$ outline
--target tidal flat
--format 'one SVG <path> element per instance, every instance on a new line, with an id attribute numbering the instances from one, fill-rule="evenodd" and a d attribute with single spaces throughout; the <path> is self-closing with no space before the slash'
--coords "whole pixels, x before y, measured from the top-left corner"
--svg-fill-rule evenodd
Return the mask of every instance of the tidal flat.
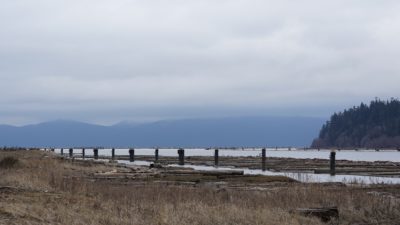
<path id="1" fill-rule="evenodd" d="M 400 185 L 388 184 L 369 184 L 357 183 L 347 184 L 339 182 L 325 183 L 305 183 L 283 176 L 271 176 L 245 175 L 237 172 L 221 171 L 197 171 L 190 168 L 168 167 L 151 168 L 146 166 L 120 164 L 113 161 L 78 160 L 62 157 L 52 152 L 33 150 L 29 151 L 21 150 L 15 151 L 0 151 L 0 224 L 171 224 L 175 225 L 196 224 L 319 224 L 397 224 L 400 217 Z M 298 210 L 310 208 L 337 208 L 339 215 L 326 222 L 317 217 L 301 214 Z"/>

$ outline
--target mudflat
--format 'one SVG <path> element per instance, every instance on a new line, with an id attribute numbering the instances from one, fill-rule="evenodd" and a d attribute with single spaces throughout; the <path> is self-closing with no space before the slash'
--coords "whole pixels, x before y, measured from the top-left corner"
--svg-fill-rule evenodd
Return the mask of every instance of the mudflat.
<path id="1" fill-rule="evenodd" d="M 0 224 L 171 224 L 175 225 L 186 224 L 292 224 L 397 224 L 400 217 L 400 185 L 374 185 L 331 183 L 301 183 L 283 176 L 250 176 L 228 171 L 214 172 L 195 171 L 191 169 L 156 167 L 126 166 L 110 161 L 79 160 L 60 157 L 53 153 L 41 151 L 12 150 L 8 151 L 0 151 Z M 325 209 L 337 209 L 338 215 L 326 221 L 313 214 L 298 213 L 313 209 Z"/>

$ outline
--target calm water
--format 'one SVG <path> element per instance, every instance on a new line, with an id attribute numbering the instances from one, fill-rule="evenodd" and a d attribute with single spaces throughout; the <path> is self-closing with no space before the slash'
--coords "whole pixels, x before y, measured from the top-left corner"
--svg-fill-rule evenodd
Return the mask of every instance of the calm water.
<path id="1" fill-rule="evenodd" d="M 364 161 L 385 161 L 400 162 L 400 152 L 395 150 L 376 151 L 372 150 L 362 150 L 358 151 L 350 150 L 342 150 L 336 152 L 336 159 L 339 160 Z M 267 149 L 267 157 L 281 157 L 305 159 L 307 158 L 311 159 L 315 158 L 322 159 L 328 159 L 330 154 L 330 150 L 293 150 L 289 151 L 288 149 Z M 226 150 L 219 150 L 219 156 L 251 156 L 256 157 L 261 155 L 261 149 L 255 150 L 251 149 L 239 150 Z M 214 156 L 214 150 L 198 149 L 185 149 L 185 156 Z M 177 156 L 177 149 L 159 149 L 159 156 Z M 154 149 L 135 149 L 135 155 L 147 155 L 149 156 L 154 155 Z M 129 149 L 116 149 L 116 155 L 129 155 Z M 111 149 L 99 149 L 99 155 L 110 156 L 111 154 Z M 85 153 L 89 156 L 94 154 L 93 153 L 92 149 L 87 149 Z M 82 149 L 75 149 L 73 153 L 80 153 Z M 60 153 L 60 149 L 56 149 L 56 153 Z M 68 149 L 64 149 L 64 153 L 68 153 Z"/>
<path id="2" fill-rule="evenodd" d="M 331 176 L 327 174 L 297 173 L 289 173 L 265 171 L 253 169 L 237 169 L 220 167 L 206 166 L 186 165 L 181 167 L 190 168 L 197 170 L 243 170 L 245 174 L 254 175 L 285 176 L 295 179 L 302 182 L 332 182 L 355 183 L 353 182 L 368 184 L 385 183 L 400 184 L 400 178 L 366 176 L 344 175 L 339 175 Z M 337 151 L 336 158 L 340 160 L 365 161 L 385 161 L 400 162 L 400 152 L 393 150 L 380 151 L 366 150 L 359 151 L 349 150 L 343 150 L 341 151 Z M 329 150 L 295 150 L 281 149 L 267 149 L 267 157 L 274 157 L 301 158 L 301 159 L 310 158 L 328 159 L 330 154 Z M 256 150 L 252 149 L 236 150 L 228 150 L 219 150 L 219 156 L 250 156 L 257 157 L 261 155 L 261 149 Z M 214 150 L 198 149 L 185 149 L 185 156 L 214 156 Z M 177 149 L 159 149 L 159 156 L 177 156 Z M 135 149 L 135 155 L 143 155 L 154 156 L 154 149 Z M 132 162 L 121 160 L 118 162 L 129 165 L 135 165 L 148 166 L 152 162 L 142 161 L 138 161 Z M 99 156 L 111 156 L 111 149 L 99 149 Z M 129 155 L 129 149 L 116 149 L 115 151 L 116 155 Z M 89 156 L 93 155 L 92 149 L 87 149 L 85 154 Z M 74 153 L 78 154 L 82 152 L 81 149 L 74 149 Z M 68 154 L 68 149 L 64 149 L 64 154 Z M 60 154 L 60 149 L 56 149 L 55 152 Z M 179 165 L 168 165 L 171 166 L 180 167 Z"/>
<path id="3" fill-rule="evenodd" d="M 328 174 L 297 173 L 289 173 L 277 172 L 265 171 L 253 169 L 237 169 L 225 167 L 202 166 L 194 165 L 186 165 L 182 166 L 176 165 L 168 165 L 171 167 L 177 167 L 192 168 L 196 170 L 205 171 L 210 171 L 220 170 L 224 171 L 229 170 L 244 171 L 244 174 L 251 175 L 256 175 L 279 176 L 284 176 L 292 178 L 299 181 L 308 183 L 319 182 L 321 183 L 326 182 L 341 182 L 345 183 L 372 184 L 379 184 L 383 183 L 388 184 L 400 184 L 400 178 L 383 177 L 367 176 L 343 175 L 338 175 L 332 176 Z M 149 166 L 151 162 L 143 161 L 139 161 L 131 162 L 123 160 L 120 160 L 117 162 L 128 165 L 132 165 Z"/>

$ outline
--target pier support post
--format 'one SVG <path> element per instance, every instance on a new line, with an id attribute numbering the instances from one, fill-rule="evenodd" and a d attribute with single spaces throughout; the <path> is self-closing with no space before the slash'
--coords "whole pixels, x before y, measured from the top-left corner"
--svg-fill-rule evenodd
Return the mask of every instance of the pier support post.
<path id="1" fill-rule="evenodd" d="M 82 159 L 85 159 L 85 148 L 82 148 Z"/>
<path id="2" fill-rule="evenodd" d="M 179 165 L 184 165 L 184 149 L 179 149 L 178 151 L 179 161 Z"/>
<path id="3" fill-rule="evenodd" d="M 336 153 L 335 151 L 331 151 L 330 156 L 330 175 L 334 176 L 335 174 L 335 163 Z"/>
<path id="4" fill-rule="evenodd" d="M 60 151 L 61 156 L 63 156 L 64 152 L 64 149 L 62 147 Z"/>
<path id="5" fill-rule="evenodd" d="M 214 159 L 214 163 L 217 168 L 219 164 L 219 149 L 215 149 Z"/>
<path id="6" fill-rule="evenodd" d="M 265 171 L 266 169 L 266 150 L 264 147 L 262 150 L 262 171 Z"/>
<path id="7" fill-rule="evenodd" d="M 155 162 L 158 162 L 159 158 L 159 150 L 157 147 L 155 150 Z"/>
<path id="8" fill-rule="evenodd" d="M 71 147 L 69 150 L 69 157 L 72 158 L 73 156 L 73 149 Z"/>
<path id="9" fill-rule="evenodd" d="M 112 148 L 112 153 L 111 151 L 112 159 L 113 160 L 115 160 L 115 148 Z"/>
<path id="10" fill-rule="evenodd" d="M 94 150 L 93 148 L 94 159 L 98 159 L 98 150 L 96 147 Z"/>
<path id="11" fill-rule="evenodd" d="M 134 162 L 135 158 L 135 150 L 133 149 L 129 149 L 129 154 L 130 162 Z"/>

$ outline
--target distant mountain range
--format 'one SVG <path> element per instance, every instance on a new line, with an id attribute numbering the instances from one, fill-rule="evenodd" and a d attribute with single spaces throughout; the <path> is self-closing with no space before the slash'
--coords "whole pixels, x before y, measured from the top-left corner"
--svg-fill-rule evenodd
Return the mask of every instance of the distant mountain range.
<path id="1" fill-rule="evenodd" d="M 35 147 L 83 147 L 87 146 L 108 147 L 229 147 L 272 146 L 309 146 L 326 120 L 321 118 L 295 117 L 239 117 L 237 118 L 193 119 L 177 120 L 170 120 L 141 124 L 120 123 L 112 126 L 104 126 L 72 121 L 60 120 L 19 127 L 4 125 L 0 125 L 0 146 Z"/>

